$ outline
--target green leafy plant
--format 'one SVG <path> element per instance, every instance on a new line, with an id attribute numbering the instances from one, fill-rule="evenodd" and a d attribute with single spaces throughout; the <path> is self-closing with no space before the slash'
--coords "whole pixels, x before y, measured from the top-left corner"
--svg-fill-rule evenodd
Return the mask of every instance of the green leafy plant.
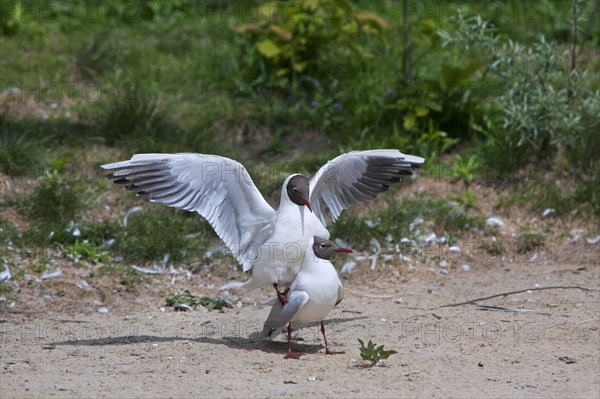
<path id="1" fill-rule="evenodd" d="M 232 304 L 227 299 L 223 298 L 205 296 L 201 297 L 193 294 L 187 289 L 182 292 L 177 292 L 169 294 L 166 299 L 167 306 L 175 306 L 181 304 L 188 305 L 195 309 L 199 305 L 205 307 L 209 310 L 222 310 L 225 308 L 233 308 Z"/>
<path id="2" fill-rule="evenodd" d="M 49 267 L 48 263 L 36 263 L 31 266 L 31 269 L 40 274 L 48 270 L 49 268 Z"/>
<path id="3" fill-rule="evenodd" d="M 227 299 L 215 297 L 209 297 L 205 296 L 200 298 L 200 304 L 205 307 L 209 310 L 221 310 L 225 308 L 232 308 L 232 305 Z"/>
<path id="4" fill-rule="evenodd" d="M 468 122 L 478 110 L 478 105 L 482 100 L 482 93 L 472 86 L 484 64 L 476 54 L 469 54 L 442 47 L 440 31 L 445 25 L 444 21 L 437 21 L 430 19 L 415 20 L 407 17 L 403 22 L 404 36 L 403 70 L 397 76 L 393 89 L 388 90 L 389 96 L 385 108 L 391 111 L 390 117 L 396 121 L 401 120 L 402 126 L 412 141 L 426 138 L 425 133 L 442 133 L 445 140 L 446 132 L 452 130 L 448 138 L 467 137 L 469 132 Z M 440 153 L 434 151 L 433 156 Z M 422 153 L 425 157 L 430 154 Z"/>
<path id="5" fill-rule="evenodd" d="M 168 295 L 166 299 L 166 306 L 174 306 L 180 304 L 185 304 L 195 308 L 200 304 L 200 297 L 192 294 L 187 288 L 182 292 L 175 292 Z"/>
<path id="6" fill-rule="evenodd" d="M 475 191 L 470 191 L 465 189 L 462 193 L 455 195 L 449 195 L 448 198 L 455 201 L 461 205 L 465 210 L 477 209 L 477 195 Z"/>
<path id="7" fill-rule="evenodd" d="M 468 190 L 469 186 L 475 178 L 479 168 L 480 163 L 477 155 L 473 154 L 467 158 L 462 156 L 463 155 L 457 154 L 452 161 L 452 165 L 451 172 L 452 176 L 464 182 L 465 191 Z"/>
<path id="8" fill-rule="evenodd" d="M 245 57 L 249 62 L 248 69 L 260 75 L 253 81 L 275 82 L 283 88 L 289 87 L 292 83 L 305 82 L 320 90 L 320 60 L 331 51 L 330 45 L 335 43 L 353 52 L 361 58 L 373 58 L 373 54 L 357 39 L 364 35 L 379 35 L 391 25 L 382 18 L 367 10 L 359 10 L 348 0 L 327 1 L 317 0 L 298 0 L 293 7 L 280 7 L 268 2 L 261 6 L 258 14 L 261 18 L 256 22 L 239 24 L 234 27 L 235 31 L 249 40 L 252 46 L 244 45 L 251 50 Z"/>
<path id="9" fill-rule="evenodd" d="M 21 1 L 15 1 L 17 2 L 12 2 L 2 5 L 7 7 L 3 11 L 3 15 L 0 21 L 0 35 L 12 36 L 18 32 L 23 20 L 24 20 L 22 6 Z"/>
<path id="10" fill-rule="evenodd" d="M 439 155 L 444 153 L 456 145 L 459 141 L 459 139 L 450 137 L 447 132 L 435 129 L 433 118 L 429 118 L 426 130 L 408 132 L 400 142 L 400 148 L 405 148 L 426 158 L 429 165 L 434 164 L 437 160 Z"/>
<path id="11" fill-rule="evenodd" d="M 66 246 L 65 251 L 65 255 L 72 261 L 77 262 L 82 259 L 89 261 L 93 263 L 104 263 L 108 262 L 109 258 L 109 252 L 91 243 L 85 241 L 80 243 L 78 239 L 77 241 L 73 244 Z"/>
<path id="12" fill-rule="evenodd" d="M 386 360 L 393 354 L 399 353 L 394 350 L 384 350 L 384 345 L 379 346 L 377 347 L 370 339 L 365 347 L 365 345 L 363 340 L 357 339 L 360 344 L 360 351 L 361 359 L 371 362 L 371 365 L 375 365 L 382 360 Z"/>

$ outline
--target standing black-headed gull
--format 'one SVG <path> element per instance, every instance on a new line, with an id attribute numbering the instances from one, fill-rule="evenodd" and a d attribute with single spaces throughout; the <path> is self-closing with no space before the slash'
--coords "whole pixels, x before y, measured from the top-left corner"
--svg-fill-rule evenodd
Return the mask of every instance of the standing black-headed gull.
<path id="1" fill-rule="evenodd" d="M 291 351 L 291 322 L 304 323 L 315 321 L 319 321 L 325 344 L 325 354 L 344 353 L 331 351 L 328 346 L 323 320 L 343 298 L 343 287 L 336 270 L 329 260 L 330 256 L 337 252 L 353 252 L 348 248 L 338 247 L 332 242 L 319 237 L 315 237 L 309 241 L 304 261 L 295 279 L 290 286 L 287 295 L 287 302 L 283 305 L 277 300 L 273 306 L 262 331 L 262 336 L 269 336 L 276 330 L 288 324 L 288 351 L 284 358 L 291 358 L 298 359 L 303 353 Z"/>
<path id="2" fill-rule="evenodd" d="M 424 158 L 403 154 L 397 150 L 351 151 L 337 157 L 323 166 L 311 180 L 300 174 L 290 175 L 283 184 L 279 208 L 276 212 L 265 200 L 256 187 L 244 166 L 231 159 L 215 155 L 185 153 L 177 154 L 137 154 L 127 161 L 102 165 L 103 169 L 111 171 L 107 177 L 151 201 L 198 213 L 208 221 L 246 271 L 252 268 L 252 279 L 243 284 L 244 288 L 257 288 L 269 286 L 288 286 L 294 279 L 304 259 L 307 241 L 314 236 L 329 238 L 324 211 L 328 209 L 334 221 L 344 209 L 373 198 L 379 193 L 389 189 L 389 185 L 412 173 L 423 164 Z M 278 291 L 279 299 L 285 301 L 285 297 Z"/>

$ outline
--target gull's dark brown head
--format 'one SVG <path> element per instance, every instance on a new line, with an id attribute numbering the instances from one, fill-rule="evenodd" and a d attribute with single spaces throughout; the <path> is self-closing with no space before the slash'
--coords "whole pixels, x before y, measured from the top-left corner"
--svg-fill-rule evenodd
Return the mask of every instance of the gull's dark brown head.
<path id="1" fill-rule="evenodd" d="M 349 253 L 354 252 L 349 248 L 339 247 L 331 241 L 315 236 L 313 246 L 313 251 L 317 257 L 322 259 L 329 260 L 332 254 L 340 252 Z"/>
<path id="2" fill-rule="evenodd" d="M 286 189 L 288 195 L 291 201 L 296 204 L 302 206 L 306 206 L 312 212 L 311 205 L 309 199 L 309 180 L 304 176 L 299 174 L 294 176 L 288 181 Z"/>

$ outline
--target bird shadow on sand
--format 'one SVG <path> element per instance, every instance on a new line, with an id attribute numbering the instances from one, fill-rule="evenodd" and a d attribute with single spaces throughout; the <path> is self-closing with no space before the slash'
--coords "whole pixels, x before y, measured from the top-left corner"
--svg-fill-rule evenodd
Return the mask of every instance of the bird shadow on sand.
<path id="1" fill-rule="evenodd" d="M 121 345 L 130 345 L 148 343 L 159 343 L 183 341 L 226 346 L 233 349 L 252 351 L 259 350 L 269 353 L 285 353 L 287 349 L 287 343 L 284 333 L 284 339 L 276 341 L 274 339 L 280 331 L 275 332 L 271 338 L 261 337 L 261 332 L 256 329 L 252 330 L 231 331 L 215 329 L 202 329 L 200 336 L 160 336 L 143 334 L 139 335 L 113 336 L 90 339 L 71 339 L 53 342 L 44 345 L 57 346 L 98 346 Z M 323 349 L 322 338 L 319 327 L 319 321 L 305 324 L 293 326 L 292 342 L 294 350 L 306 353 L 315 353 Z M 340 330 L 341 324 L 367 318 L 366 316 L 348 318 L 337 318 L 326 320 L 325 325 L 328 340 L 335 340 L 336 332 Z M 320 344 L 309 344 L 300 342 L 308 340 L 321 340 Z"/>

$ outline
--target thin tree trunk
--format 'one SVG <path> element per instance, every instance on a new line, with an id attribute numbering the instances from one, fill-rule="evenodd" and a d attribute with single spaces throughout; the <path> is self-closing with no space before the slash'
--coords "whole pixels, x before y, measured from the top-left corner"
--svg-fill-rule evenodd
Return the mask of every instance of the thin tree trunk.
<path id="1" fill-rule="evenodd" d="M 412 84 L 412 44 L 410 34 L 410 30 L 408 18 L 408 0 L 403 0 L 402 6 L 403 8 L 403 36 L 405 48 L 404 61 L 404 67 L 405 83 L 407 86 Z"/>
<path id="2" fill-rule="evenodd" d="M 578 34 L 578 12 L 579 14 L 578 5 L 578 0 L 572 0 L 573 24 L 572 28 L 573 40 L 572 46 L 571 69 L 572 71 L 576 70 L 577 66 L 577 56 Z"/>

